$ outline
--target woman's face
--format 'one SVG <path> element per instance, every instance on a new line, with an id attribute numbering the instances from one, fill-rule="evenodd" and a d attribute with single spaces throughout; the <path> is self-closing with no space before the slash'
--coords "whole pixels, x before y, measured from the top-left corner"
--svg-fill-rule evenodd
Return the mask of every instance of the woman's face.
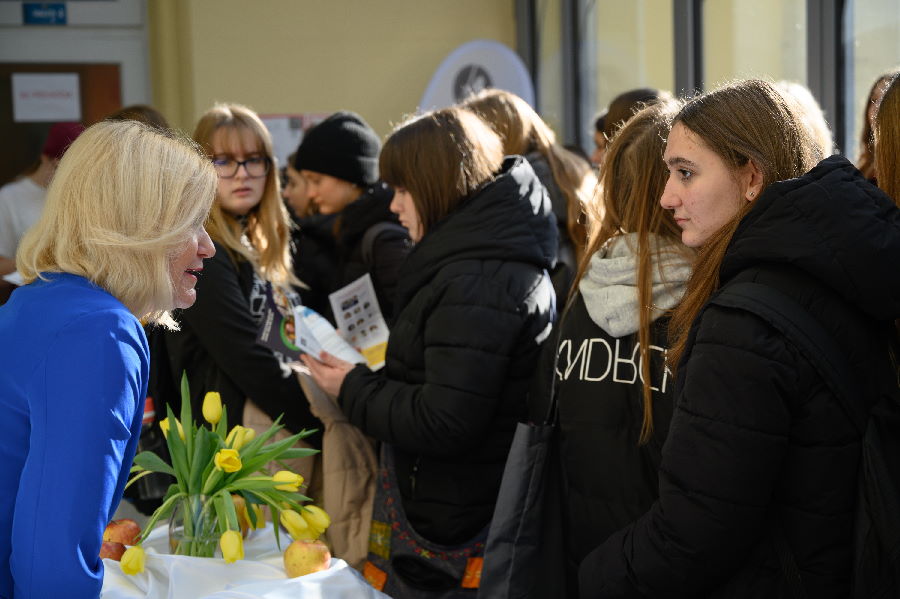
<path id="1" fill-rule="evenodd" d="M 394 191 L 394 195 L 390 205 L 390 210 L 398 216 L 401 225 L 408 230 L 410 238 L 414 243 L 419 242 L 424 234 L 421 221 L 410 193 L 405 188 L 397 187 Z"/>
<path id="2" fill-rule="evenodd" d="M 307 193 L 309 198 L 318 208 L 320 214 L 335 214 L 340 212 L 359 197 L 361 190 L 358 186 L 345 180 L 321 173 L 304 169 L 300 171 L 307 183 Z"/>
<path id="3" fill-rule="evenodd" d="M 252 131 L 230 127 L 222 127 L 214 133 L 211 142 L 213 153 L 213 159 L 218 175 L 217 201 L 222 210 L 234 216 L 246 215 L 258 205 L 262 199 L 271 163 L 261 144 Z M 237 166 L 238 162 L 250 161 L 245 164 Z"/>
<path id="4" fill-rule="evenodd" d="M 203 270 L 203 260 L 215 256 L 215 249 L 213 243 L 203 226 L 199 226 L 169 260 L 169 272 L 174 290 L 174 308 L 188 308 L 195 302 L 196 298 L 195 286 L 199 277 Z"/>
<path id="5" fill-rule="evenodd" d="M 704 144 L 699 137 L 678 121 L 669 134 L 663 158 L 670 173 L 660 201 L 664 209 L 672 210 L 675 221 L 682 228 L 682 242 L 689 247 L 699 247 L 711 238 L 713 234 L 735 217 L 745 201 L 750 201 L 759 193 L 758 185 L 754 185 L 753 172 L 759 172 L 751 162 L 735 171 L 729 168 L 721 158 Z"/>
<path id="6" fill-rule="evenodd" d="M 308 186 L 305 177 L 299 172 L 290 166 L 286 166 L 286 176 L 287 182 L 282 192 L 282 196 L 296 216 L 301 217 L 306 216 L 309 210 L 310 204 L 310 198 L 308 192 Z"/>

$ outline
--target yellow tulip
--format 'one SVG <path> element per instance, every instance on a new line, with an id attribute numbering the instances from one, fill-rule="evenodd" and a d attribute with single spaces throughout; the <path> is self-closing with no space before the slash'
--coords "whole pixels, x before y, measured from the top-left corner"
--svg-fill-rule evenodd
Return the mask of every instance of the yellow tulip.
<path id="1" fill-rule="evenodd" d="M 301 516 L 306 520 L 310 527 L 314 529 L 321 535 L 330 525 L 331 521 L 329 515 L 320 507 L 313 505 L 305 505 Z"/>
<path id="2" fill-rule="evenodd" d="M 242 463 L 237 450 L 233 449 L 221 449 L 216 454 L 214 458 L 214 463 L 217 468 L 226 472 L 230 473 L 239 471 L 242 467 Z"/>
<path id="3" fill-rule="evenodd" d="M 256 516 L 256 524 L 254 528 L 259 529 L 263 529 L 266 525 L 265 516 L 261 505 L 257 504 L 251 504 L 251 507 Z"/>
<path id="4" fill-rule="evenodd" d="M 168 418 L 163 418 L 159 423 L 160 428 L 163 433 L 165 438 L 167 438 L 169 433 L 170 425 Z M 184 438 L 184 431 L 181 423 L 176 419 L 175 420 L 176 424 L 179 435 L 183 441 Z"/>
<path id="5" fill-rule="evenodd" d="M 244 554 L 243 541 L 240 532 L 232 530 L 227 530 L 220 538 L 220 547 L 225 563 L 232 563 L 244 559 Z"/>
<path id="6" fill-rule="evenodd" d="M 134 575 L 144 571 L 145 561 L 145 552 L 141 546 L 137 545 L 126 549 L 120 560 L 120 565 L 123 572 L 128 575 Z"/>
<path id="7" fill-rule="evenodd" d="M 228 445 L 235 450 L 239 450 L 255 438 L 256 433 L 254 429 L 236 425 L 229 433 L 226 438 L 226 445 Z"/>
<path id="8" fill-rule="evenodd" d="M 300 485 L 305 481 L 301 475 L 285 470 L 277 471 L 273 476 L 273 481 L 283 484 L 276 485 L 275 489 L 291 492 L 297 492 Z"/>
<path id="9" fill-rule="evenodd" d="M 280 514 L 280 522 L 292 537 L 296 540 L 315 540 L 319 537 L 320 533 L 309 525 L 307 521 L 299 514 L 292 510 L 282 510 Z"/>
<path id="10" fill-rule="evenodd" d="M 206 392 L 202 406 L 202 412 L 204 419 L 212 425 L 216 425 L 220 420 L 222 416 L 222 403 L 220 394 L 214 391 Z"/>

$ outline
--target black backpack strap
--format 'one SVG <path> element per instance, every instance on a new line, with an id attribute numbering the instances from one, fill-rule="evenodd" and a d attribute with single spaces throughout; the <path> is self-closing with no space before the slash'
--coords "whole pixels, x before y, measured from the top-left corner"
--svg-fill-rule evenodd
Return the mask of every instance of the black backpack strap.
<path id="1" fill-rule="evenodd" d="M 408 235 L 406 228 L 396 223 L 388 221 L 381 221 L 370 226 L 363 235 L 361 242 L 361 254 L 364 264 L 371 269 L 373 259 L 375 239 L 383 233 L 390 231 L 395 231 L 403 236 Z"/>
<path id="2" fill-rule="evenodd" d="M 848 359 L 835 340 L 811 314 L 794 300 L 776 289 L 759 283 L 745 281 L 726 286 L 710 303 L 728 307 L 742 309 L 760 316 L 786 336 L 824 379 L 835 395 L 849 419 L 862 437 L 866 429 L 866 416 L 852 399 L 857 395 L 856 375 L 852 372 Z"/>
<path id="3" fill-rule="evenodd" d="M 846 357 L 834 339 L 812 315 L 794 300 L 776 289 L 759 283 L 746 281 L 728 285 L 709 303 L 727 307 L 741 309 L 757 315 L 773 326 L 788 338 L 824 379 L 839 401 L 843 410 L 861 435 L 865 432 L 865 419 L 854 406 L 852 398 L 855 378 Z M 772 537 L 785 579 L 792 597 L 802 599 L 807 597 L 799 569 L 782 528 L 776 523 L 772 530 Z"/>

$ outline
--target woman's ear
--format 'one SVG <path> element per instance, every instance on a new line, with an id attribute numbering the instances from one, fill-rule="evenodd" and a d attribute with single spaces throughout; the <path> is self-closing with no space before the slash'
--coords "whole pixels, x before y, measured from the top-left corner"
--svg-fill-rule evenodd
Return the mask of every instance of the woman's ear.
<path id="1" fill-rule="evenodd" d="M 760 194 L 763 188 L 763 174 L 759 168 L 752 159 L 748 159 L 747 164 L 743 167 L 742 180 L 743 178 L 744 197 L 746 201 L 751 202 L 755 200 Z"/>

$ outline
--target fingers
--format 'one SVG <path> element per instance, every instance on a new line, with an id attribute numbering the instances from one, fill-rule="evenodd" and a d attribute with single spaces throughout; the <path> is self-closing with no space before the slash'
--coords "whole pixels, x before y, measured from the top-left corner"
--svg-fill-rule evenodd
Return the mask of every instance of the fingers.
<path id="1" fill-rule="evenodd" d="M 324 364 L 332 367 L 345 369 L 349 366 L 353 366 L 350 363 L 338 358 L 335 356 L 325 351 L 320 352 L 319 360 Z"/>

